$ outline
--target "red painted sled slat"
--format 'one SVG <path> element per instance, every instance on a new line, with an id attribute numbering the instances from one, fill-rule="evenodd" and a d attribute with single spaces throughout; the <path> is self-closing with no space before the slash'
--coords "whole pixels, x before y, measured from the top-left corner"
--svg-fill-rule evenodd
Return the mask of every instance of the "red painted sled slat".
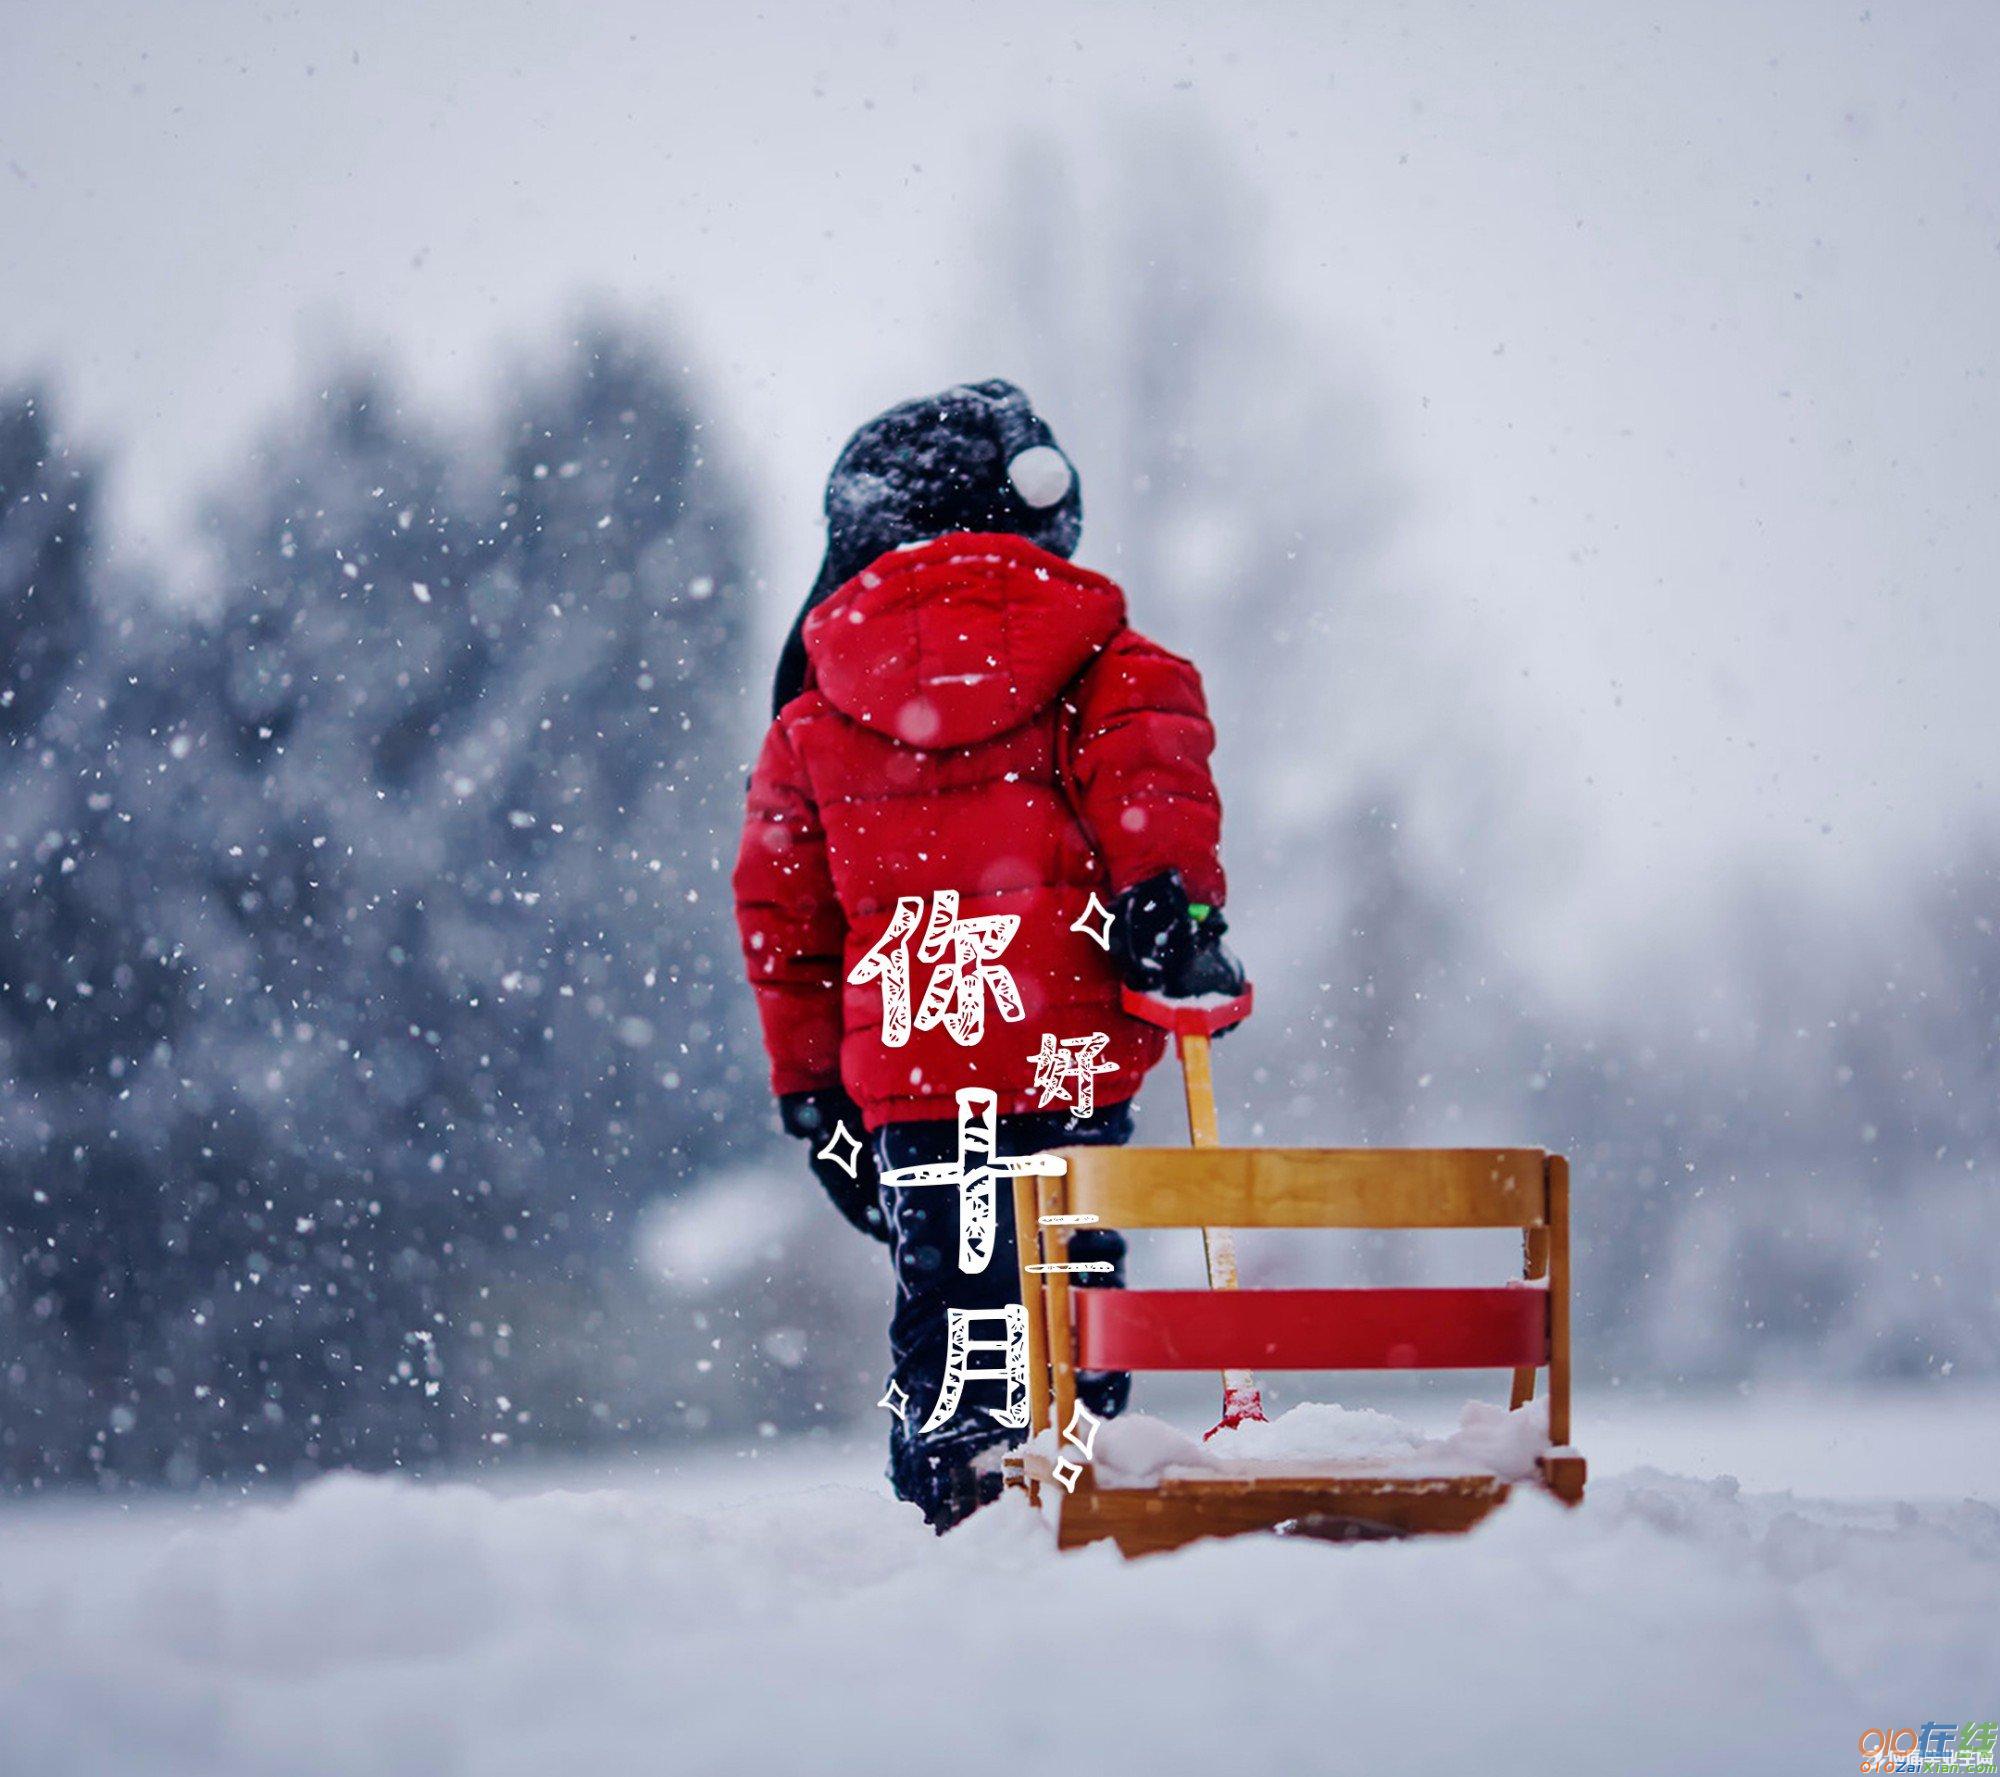
<path id="1" fill-rule="evenodd" d="M 1199 1370 L 1251 1365 L 1283 1369 L 1513 1368 L 1544 1365 L 1550 1354 L 1549 1297 L 1541 1287 L 1251 1290 L 1227 1293 L 1197 1290 L 1073 1291 L 1077 1366 L 1094 1370 Z"/>

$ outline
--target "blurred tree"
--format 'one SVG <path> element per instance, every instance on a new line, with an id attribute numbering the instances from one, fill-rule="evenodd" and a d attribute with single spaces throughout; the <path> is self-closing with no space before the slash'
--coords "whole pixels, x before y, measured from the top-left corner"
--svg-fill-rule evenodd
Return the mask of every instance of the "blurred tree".
<path id="1" fill-rule="evenodd" d="M 541 375 L 524 378 L 506 448 L 501 536 L 508 546 L 474 592 L 478 619 L 490 644 L 520 664 L 450 764 L 458 779 L 490 785 L 498 830 L 467 853 L 488 859 L 490 897 L 511 876 L 536 879 L 545 945 L 514 992 L 538 996 L 554 1037 L 533 1060 L 545 1095 L 551 1062 L 565 1077 L 555 1096 L 572 1107 L 596 1101 L 624 1202 L 727 1152 L 758 1069 L 751 1067 L 725 871 L 740 820 L 742 762 L 749 744 L 745 507 L 737 488 L 710 459 L 706 437 L 678 379 L 635 341 L 600 319 Z"/>
<path id="2" fill-rule="evenodd" d="M 0 737 L 12 742 L 33 731 L 74 669 L 90 624 L 85 576 L 95 500 L 95 473 L 50 431 L 43 396 L 38 390 L 0 390 L 0 626 Z"/>
<path id="3" fill-rule="evenodd" d="M 379 371 L 348 367 L 278 429 L 211 518 L 221 586 L 206 617 L 97 624 L 105 639 L 52 702 L 61 654 L 46 638 L 15 648 L 43 709 L 31 772 L 16 741 L 5 935 L 9 1115 L 1 1238 L 10 1287 L 0 1310 L 24 1326 L 18 1390 L 39 1418 L 0 1450 L 14 1474 L 194 1474 L 460 1456 L 509 1441 L 574 1441 L 667 1409 L 673 1390 L 605 1347 L 658 1338 L 630 1273 L 630 1210 L 741 1141 L 738 997 L 717 995 L 731 947 L 720 923 L 718 826 L 740 770 L 745 515 L 732 481 L 709 457 L 685 389 L 640 338 L 603 321 L 529 382 L 501 440 L 499 485 L 477 488 L 478 460 L 402 414 Z M 0 529 L 0 560 L 54 548 L 67 587 L 82 588 L 80 526 L 43 526 Z M 62 487 L 63 462 L 45 450 L 37 486 Z"/>
<path id="4" fill-rule="evenodd" d="M 44 1156 L 95 1131 L 75 1114 L 72 1079 L 89 1073 L 103 1032 L 95 990 L 108 972 L 82 952 L 92 935 L 88 884 L 76 879 L 74 731 L 90 725 L 85 644 L 94 627 L 87 592 L 96 486 L 95 472 L 52 428 L 45 396 L 30 389 L 0 392 L 0 738 L 0 1095 L 0 1472 L 33 1461 L 49 1423 L 78 1424 L 93 1416 L 91 1375 L 73 1351 L 89 1341 L 95 1293 L 86 1301 L 65 1293 L 59 1232 L 66 1228 L 61 1181 L 51 1176 Z"/>

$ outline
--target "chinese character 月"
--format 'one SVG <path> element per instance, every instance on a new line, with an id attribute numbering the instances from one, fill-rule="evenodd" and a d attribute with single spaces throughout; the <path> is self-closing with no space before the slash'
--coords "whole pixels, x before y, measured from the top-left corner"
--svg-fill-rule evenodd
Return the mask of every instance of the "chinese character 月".
<path id="1" fill-rule="evenodd" d="M 1027 1386 L 1026 1309 L 1018 1303 L 995 1309 L 948 1309 L 947 1360 L 939 1396 L 921 1430 L 932 1431 L 950 1421 L 959 1408 L 967 1382 L 994 1379 L 1007 1385 L 1004 1406 L 988 1410 L 995 1423 L 1014 1429 L 1025 1429 L 1028 1423 Z M 976 1338 L 974 1328 L 981 1323 L 997 1325 L 999 1337 Z M 999 1366 L 974 1367 L 976 1353 L 1000 1358 Z"/>

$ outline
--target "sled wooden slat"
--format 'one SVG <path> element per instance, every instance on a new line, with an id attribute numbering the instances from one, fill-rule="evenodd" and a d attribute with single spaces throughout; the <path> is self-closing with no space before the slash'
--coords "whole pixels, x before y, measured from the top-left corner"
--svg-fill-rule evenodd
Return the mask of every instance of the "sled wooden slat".
<path id="1" fill-rule="evenodd" d="M 1462 1532 L 1473 1528 L 1511 1495 L 1511 1483 L 1494 1476 L 1374 1477 L 1303 1466 L 1297 1473 L 1206 1478 L 1167 1476 L 1147 1487 L 1104 1486 L 1086 1469 L 1062 1498 L 1056 1545 L 1066 1550 L 1109 1539 L 1128 1557 L 1168 1551 L 1202 1537 L 1236 1535 L 1285 1527 L 1334 1540 Z M 1031 1451 L 1022 1457 L 1026 1484 L 1059 1494 L 1049 1458 Z"/>
<path id="2" fill-rule="evenodd" d="M 1050 1356 L 1049 1413 L 1058 1433 L 1068 1426 L 1076 1401 L 1076 1373 L 1068 1275 L 1056 1270 L 1045 1276 L 1041 1290 Z M 1067 1262 L 1069 1229 L 1063 1226 L 1046 1226 L 1037 1228 L 1044 1263 L 1059 1266 Z M 1037 1215 L 1046 1216 L 1064 1213 L 1063 1177 L 1041 1177 L 1037 1179 Z"/>
<path id="3" fill-rule="evenodd" d="M 1147 1371 L 1218 1370 L 1233 1367 L 1336 1370 L 1506 1368 L 1542 1365 L 1549 1356 L 1549 1298 L 1541 1288 L 1502 1287 L 1349 1289 L 1078 1291 L 1074 1299 L 1076 1362 L 1082 1369 Z"/>
<path id="4" fill-rule="evenodd" d="M 1216 1148 L 1212 1149 L 1087 1147 L 1058 1150 L 1070 1169 L 1064 1182 L 1068 1208 L 1115 1228 L 1232 1227 L 1407 1228 L 1532 1228 L 1547 1222 L 1546 1154 L 1536 1149 L 1345 1150 Z"/>
<path id="5" fill-rule="evenodd" d="M 1026 1316 L 1026 1344 L 1029 1380 L 1030 1433 L 1039 1432 L 1048 1425 L 1050 1409 L 1048 1387 L 1049 1339 L 1041 1276 L 1022 1270 Z M 1031 1256 L 1039 1251 L 1037 1180 L 1032 1174 L 1013 1179 L 1013 1205 L 1018 1253 Z"/>
<path id="6" fill-rule="evenodd" d="M 1571 1434 L 1571 1275 L 1568 1159 L 1551 1155 L 1547 1164 L 1550 1217 L 1548 1281 L 1552 1356 L 1549 1366 L 1549 1438 L 1551 1446 L 1567 1447 Z M 1575 1463 L 1576 1489 L 1580 1499 L 1583 1469 L 1580 1459 Z"/>
<path id="7" fill-rule="evenodd" d="M 1549 1230 L 1545 1226 L 1523 1230 L 1523 1277 L 1530 1282 L 1546 1281 L 1549 1268 Z M 1534 1397 L 1536 1368 L 1531 1364 L 1516 1368 L 1509 1409 L 1518 1410 Z"/>

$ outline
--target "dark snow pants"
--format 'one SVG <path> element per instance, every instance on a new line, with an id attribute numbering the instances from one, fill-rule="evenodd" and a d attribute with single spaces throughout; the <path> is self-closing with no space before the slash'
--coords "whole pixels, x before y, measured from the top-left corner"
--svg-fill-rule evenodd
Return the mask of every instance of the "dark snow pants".
<path id="1" fill-rule="evenodd" d="M 995 1251 L 985 1271 L 969 1276 L 958 1268 L 961 1190 L 950 1186 L 882 1187 L 882 1202 L 891 1228 L 897 1292 L 890 1333 L 893 1383 L 908 1402 L 891 1428 L 889 1477 L 898 1497 L 921 1507 L 928 1522 L 942 1532 L 1000 1494 L 997 1453 L 1025 1440 L 1026 1433 L 995 1424 L 987 1410 L 1003 1404 L 1006 1387 L 998 1380 L 969 1381 L 953 1417 L 930 1433 L 921 1429 L 944 1387 L 949 1310 L 995 1310 L 1020 1301 L 1011 1190 L 1005 1178 L 999 1181 Z M 1058 1112 L 999 1117 L 996 1124 L 997 1152 L 1005 1158 L 1070 1145 L 1125 1145 L 1133 1135 L 1130 1105 L 1121 1102 L 1079 1120 Z M 880 1171 L 953 1159 L 957 1153 L 957 1123 L 945 1120 L 889 1124 L 874 1133 Z M 1077 1262 L 1110 1261 L 1115 1271 L 1076 1276 L 1077 1286 L 1115 1287 L 1122 1283 L 1125 1240 L 1112 1229 L 1080 1229 L 1070 1238 L 1070 1257 Z M 1123 1409 L 1129 1394 L 1130 1376 L 1115 1372 L 1081 1372 L 1078 1397 L 1092 1411 L 1107 1418 Z"/>

